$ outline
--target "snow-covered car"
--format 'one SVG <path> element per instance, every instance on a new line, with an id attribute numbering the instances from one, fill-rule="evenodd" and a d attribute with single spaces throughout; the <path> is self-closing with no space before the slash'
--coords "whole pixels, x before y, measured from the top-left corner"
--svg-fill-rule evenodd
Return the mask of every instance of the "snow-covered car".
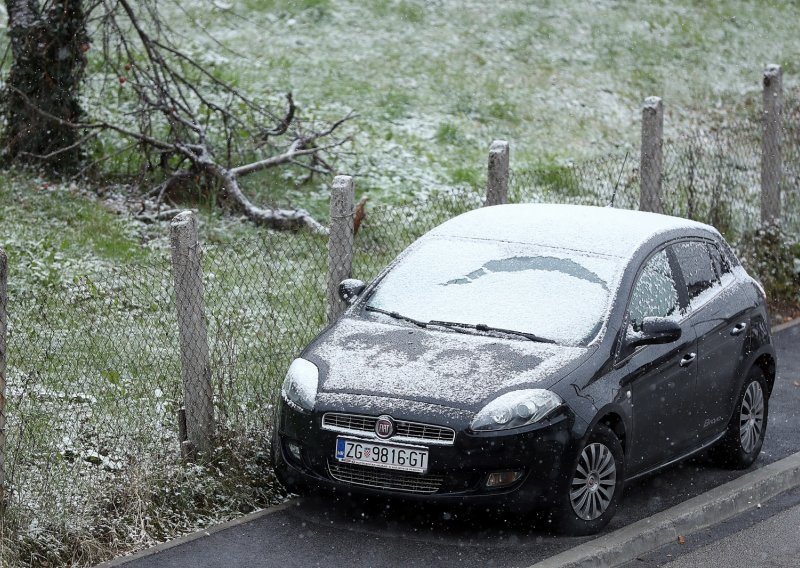
<path id="1" fill-rule="evenodd" d="M 600 530 L 616 512 L 625 483 L 710 448 L 718 462 L 737 469 L 749 466 L 761 451 L 776 367 L 763 288 L 746 273 L 720 234 L 708 225 L 669 216 L 610 208 L 538 204 L 489 207 L 465 213 L 437 227 L 412 244 L 370 284 L 348 279 L 339 290 L 350 306 L 338 320 L 321 332 L 289 367 L 276 417 L 272 456 L 278 477 L 296 493 L 311 487 L 418 499 L 480 504 L 484 508 L 506 507 L 514 511 L 547 510 L 563 533 L 586 534 Z"/>

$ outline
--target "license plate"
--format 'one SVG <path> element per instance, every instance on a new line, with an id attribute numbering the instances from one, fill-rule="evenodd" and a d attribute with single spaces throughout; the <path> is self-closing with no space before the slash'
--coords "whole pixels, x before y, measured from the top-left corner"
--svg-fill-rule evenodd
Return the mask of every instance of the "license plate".
<path id="1" fill-rule="evenodd" d="M 426 473 L 428 465 L 428 450 L 424 448 L 411 446 L 397 446 L 338 437 L 336 441 L 336 448 L 335 457 L 337 461 L 382 468 L 421 473 Z"/>

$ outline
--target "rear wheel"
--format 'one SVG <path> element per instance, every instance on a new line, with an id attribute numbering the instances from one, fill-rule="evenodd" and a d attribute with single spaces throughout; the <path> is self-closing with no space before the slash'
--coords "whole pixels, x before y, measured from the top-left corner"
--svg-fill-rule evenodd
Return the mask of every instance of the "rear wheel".
<path id="1" fill-rule="evenodd" d="M 765 435 L 768 416 L 768 400 L 766 394 L 766 383 L 763 371 L 757 367 L 750 370 L 737 399 L 736 407 L 727 427 L 725 435 L 720 443 L 712 450 L 712 457 L 722 466 L 737 469 L 743 469 L 751 466 L 760 453 Z"/>
<path id="2" fill-rule="evenodd" d="M 586 443 L 581 450 L 573 467 L 566 486 L 554 512 L 558 529 L 564 533 L 574 535 L 584 535 L 596 533 L 602 529 L 614 515 L 621 499 L 624 482 L 624 455 L 620 441 L 608 427 L 601 424 L 596 426 Z"/>

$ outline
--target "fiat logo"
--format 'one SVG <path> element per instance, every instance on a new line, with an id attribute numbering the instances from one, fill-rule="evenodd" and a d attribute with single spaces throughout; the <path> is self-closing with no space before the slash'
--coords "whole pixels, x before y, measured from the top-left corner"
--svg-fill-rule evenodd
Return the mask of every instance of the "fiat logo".
<path id="1" fill-rule="evenodd" d="M 390 416 L 385 415 L 378 417 L 375 427 L 375 432 L 378 437 L 383 439 L 391 437 L 395 431 L 395 427 L 394 420 Z"/>

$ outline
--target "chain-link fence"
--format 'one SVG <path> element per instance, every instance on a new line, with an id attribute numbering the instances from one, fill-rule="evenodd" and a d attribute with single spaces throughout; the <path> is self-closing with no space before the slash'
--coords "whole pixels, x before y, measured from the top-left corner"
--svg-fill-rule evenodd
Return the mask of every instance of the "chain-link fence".
<path id="1" fill-rule="evenodd" d="M 173 268 L 168 252 L 154 253 L 149 262 L 118 267 L 100 277 L 85 277 L 54 289 L 10 294 L 9 312 L 5 466 L 7 499 L 0 524 L 0 566 L 29 565 L 92 564 L 120 547 L 146 545 L 199 525 L 190 517 L 207 515 L 209 507 L 197 499 L 215 499 L 213 495 L 194 494 L 194 501 L 180 504 L 186 518 L 156 519 L 165 503 L 184 490 L 180 483 L 198 483 L 197 476 L 180 474 L 181 415 L 187 399 L 182 380 L 182 357 Z M 251 441 L 247 451 L 268 453 L 272 406 L 285 371 L 294 356 L 325 324 L 326 239 L 306 233 L 265 233 L 251 240 L 205 245 L 201 256 L 211 395 L 218 439 L 235 445 L 245 438 Z M 200 350 L 195 342 L 187 355 L 197 359 Z M 269 503 L 268 495 L 253 505 Z"/>
<path id="2" fill-rule="evenodd" d="M 100 533 L 106 509 L 114 506 L 103 489 L 121 482 L 138 482 L 160 471 L 165 460 L 171 460 L 176 438 L 174 415 L 181 396 L 174 377 L 180 375 L 170 270 L 168 259 L 155 255 L 150 263 L 119 267 L 99 278 L 83 277 L 68 285 L 10 295 L 8 305 L 7 431 L 5 454 L 6 494 L 1 564 L 11 566 L 15 549 L 27 550 L 28 563 L 45 565 L 35 554 L 37 539 L 62 540 L 62 548 L 82 535 Z"/>
<path id="3" fill-rule="evenodd" d="M 254 463 L 254 478 L 267 475 L 271 408 L 289 363 L 328 321 L 326 310 L 338 272 L 330 269 L 332 258 L 346 268 L 343 255 L 352 254 L 352 276 L 372 280 L 387 263 L 422 234 L 451 217 L 485 204 L 484 187 L 464 187 L 407 198 L 391 205 L 369 203 L 351 246 L 333 229 L 331 239 L 306 232 L 261 232 L 251 239 L 201 242 L 197 270 L 203 285 L 185 299 L 177 282 L 185 277 L 168 251 L 154 252 L 146 263 L 132 264 L 51 288 L 26 291 L 12 289 L 8 304 L 9 315 L 5 458 L 6 506 L 0 522 L 0 565 L 55 563 L 65 556 L 37 557 L 47 550 L 63 551 L 76 564 L 92 563 L 117 549 L 147 544 L 197 526 L 196 515 L 217 521 L 223 513 L 209 505 L 247 490 L 246 482 L 234 479 L 220 498 L 216 485 L 185 498 L 183 484 L 203 484 L 202 476 L 220 475 L 221 469 L 189 470 L 180 457 L 179 442 L 186 439 L 186 406 L 187 358 L 208 360 L 192 372 L 206 382 L 200 391 L 211 401 L 216 440 L 229 445 L 249 440 L 243 460 Z M 712 223 L 735 242 L 760 223 L 761 126 L 755 117 L 722 128 L 702 129 L 665 141 L 662 198 L 666 212 Z M 590 161 L 513 166 L 508 176 L 508 202 L 553 202 L 639 208 L 639 151 L 629 151 Z M 800 107 L 795 100 L 786 105 L 784 137 L 783 224 L 795 239 L 800 238 Z M 334 224 L 352 212 L 352 197 L 332 207 Z M 124 508 L 127 516 L 123 530 L 111 524 Z M 200 309 L 200 318 L 181 320 L 187 309 Z M 132 496 L 139 501 L 139 512 L 130 512 Z M 109 548 L 105 551 L 87 550 L 100 542 Z M 192 334 L 205 336 L 205 344 L 191 341 Z"/>
<path id="4" fill-rule="evenodd" d="M 218 423 L 224 428 L 235 431 L 269 432 L 275 395 L 292 360 L 326 323 L 326 303 L 327 239 L 304 232 L 294 233 L 264 233 L 256 239 L 206 246 L 202 260 L 211 357 L 212 382 Z"/>

